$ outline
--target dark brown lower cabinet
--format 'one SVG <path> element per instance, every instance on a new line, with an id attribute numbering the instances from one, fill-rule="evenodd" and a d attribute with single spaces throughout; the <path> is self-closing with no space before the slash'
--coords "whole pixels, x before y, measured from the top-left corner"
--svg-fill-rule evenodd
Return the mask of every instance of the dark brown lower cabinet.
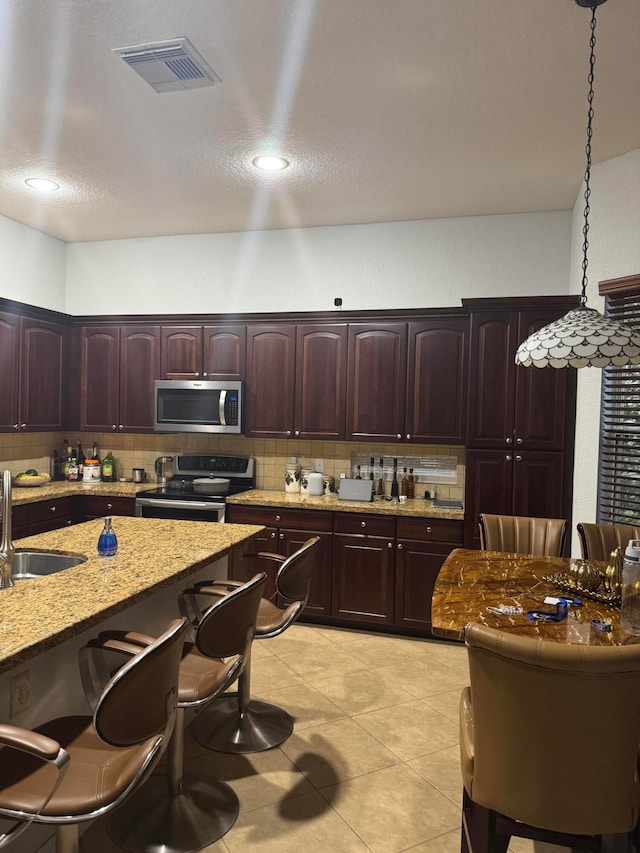
<path id="1" fill-rule="evenodd" d="M 395 612 L 394 622 L 399 627 L 427 631 L 431 631 L 431 602 L 433 590 L 439 571 L 446 557 L 455 547 L 461 547 L 463 539 L 463 521 L 413 518 L 397 518 Z"/>
<path id="2" fill-rule="evenodd" d="M 336 619 L 365 624 L 393 625 L 394 615 L 395 558 L 395 517 L 336 513 L 334 529 L 333 562 L 332 616 Z"/>
<path id="3" fill-rule="evenodd" d="M 29 535 L 29 505 L 23 504 L 12 507 L 12 539 L 18 539 Z"/>
<path id="4" fill-rule="evenodd" d="M 226 522 L 265 525 L 265 530 L 235 550 L 229 558 L 229 575 L 231 579 L 246 580 L 252 576 L 255 567 L 242 558 L 246 553 L 264 551 L 281 554 L 288 557 L 310 537 L 317 536 L 321 539 L 316 554 L 310 596 L 304 611 L 306 615 L 325 617 L 331 614 L 331 551 L 333 518 L 330 512 L 308 510 L 289 510 L 277 508 L 239 506 L 230 504 L 226 509 Z M 275 564 L 267 569 L 267 582 L 264 595 L 270 598 L 275 592 L 275 576 L 278 568 Z"/>
<path id="5" fill-rule="evenodd" d="M 105 516 L 135 516 L 135 497 L 112 497 L 89 495 L 75 496 L 76 505 L 74 509 L 74 521 L 79 522 L 86 521 Z"/>
<path id="6" fill-rule="evenodd" d="M 570 495 L 563 485 L 567 482 L 564 475 L 566 461 L 564 452 L 536 451 L 468 450 L 466 457 L 465 500 L 465 547 L 476 549 L 480 547 L 478 520 L 480 513 L 517 515 L 552 518 L 570 518 Z"/>
<path id="7" fill-rule="evenodd" d="M 73 523 L 73 497 L 66 497 L 37 502 L 29 505 L 29 534 L 33 535 L 57 529 Z"/>

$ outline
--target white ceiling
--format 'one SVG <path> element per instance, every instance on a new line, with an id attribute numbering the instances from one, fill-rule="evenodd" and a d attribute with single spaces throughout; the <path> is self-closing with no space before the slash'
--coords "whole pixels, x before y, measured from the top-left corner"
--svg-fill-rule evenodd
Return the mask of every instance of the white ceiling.
<path id="1" fill-rule="evenodd" d="M 564 0 L 2 0 L 0 7 L 0 213 L 67 241 L 401 220 L 571 209 L 583 176 L 590 11 Z M 598 9 L 594 155 L 596 163 L 640 147 L 640 0 L 610 0 Z M 213 88 L 158 94 L 112 52 L 113 48 L 186 36 L 223 81 Z M 279 149 L 293 164 L 284 174 L 260 176 L 249 164 L 254 155 L 267 148 Z M 30 174 L 55 178 L 62 188 L 44 199 L 22 183 Z"/>

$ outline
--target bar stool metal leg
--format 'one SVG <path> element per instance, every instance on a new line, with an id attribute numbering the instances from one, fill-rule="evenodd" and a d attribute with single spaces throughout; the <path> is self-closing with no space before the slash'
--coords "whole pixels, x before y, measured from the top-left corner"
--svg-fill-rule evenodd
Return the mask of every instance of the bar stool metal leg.
<path id="1" fill-rule="evenodd" d="M 223 694 L 197 715 L 191 725 L 191 732 L 195 740 L 202 745 L 212 750 L 227 753 L 243 754 L 264 751 L 283 743 L 293 732 L 293 718 L 283 709 L 271 704 L 250 699 L 250 661 L 249 659 L 238 681 L 238 693 Z"/>
<path id="2" fill-rule="evenodd" d="M 175 727 L 168 749 L 168 768 L 166 776 L 154 775 L 107 820 L 107 832 L 115 843 L 134 853 L 192 853 L 212 844 L 230 830 L 237 818 L 240 804 L 230 785 L 207 777 L 191 775 L 185 778 L 183 773 L 184 723 L 184 709 L 179 708 Z"/>

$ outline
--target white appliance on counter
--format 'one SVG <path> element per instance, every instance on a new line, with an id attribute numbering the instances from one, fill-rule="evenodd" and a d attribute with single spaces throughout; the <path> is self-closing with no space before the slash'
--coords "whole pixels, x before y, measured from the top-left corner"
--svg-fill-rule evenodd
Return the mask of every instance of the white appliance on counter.
<path id="1" fill-rule="evenodd" d="M 136 493 L 136 515 L 141 517 L 164 518 L 182 520 L 224 522 L 226 496 L 255 488 L 255 458 L 224 455 L 179 455 L 174 458 L 175 472 L 164 485 Z M 205 479 L 229 481 L 229 485 L 216 494 L 204 494 L 194 488 L 194 481 Z"/>

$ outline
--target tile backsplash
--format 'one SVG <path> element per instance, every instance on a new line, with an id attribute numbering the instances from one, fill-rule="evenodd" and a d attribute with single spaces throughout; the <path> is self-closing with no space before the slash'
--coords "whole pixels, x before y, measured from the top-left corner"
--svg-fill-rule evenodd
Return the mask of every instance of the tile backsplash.
<path id="1" fill-rule="evenodd" d="M 461 446 L 311 441 L 264 439 L 254 439 L 235 436 L 214 436 L 199 434 L 145 435 L 55 432 L 57 433 L 29 433 L 0 435 L 0 464 L 15 473 L 30 467 L 45 471 L 54 450 L 61 448 L 65 437 L 75 447 L 79 439 L 86 451 L 96 440 L 101 457 L 110 449 L 117 459 L 117 477 L 131 477 L 132 468 L 139 467 L 146 469 L 148 482 L 155 482 L 154 463 L 157 456 L 184 453 L 218 453 L 256 457 L 257 488 L 267 489 L 284 489 L 284 472 L 291 457 L 296 457 L 302 467 L 314 469 L 316 460 L 323 459 L 325 475 L 338 479 L 341 472 L 351 477 L 351 461 L 354 455 L 401 457 L 409 452 L 413 456 L 455 456 L 457 461 L 457 475 L 455 484 L 435 484 L 437 497 L 464 500 L 465 448 Z M 433 490 L 434 485 L 425 480 L 416 490 L 417 496 L 423 488 Z"/>

